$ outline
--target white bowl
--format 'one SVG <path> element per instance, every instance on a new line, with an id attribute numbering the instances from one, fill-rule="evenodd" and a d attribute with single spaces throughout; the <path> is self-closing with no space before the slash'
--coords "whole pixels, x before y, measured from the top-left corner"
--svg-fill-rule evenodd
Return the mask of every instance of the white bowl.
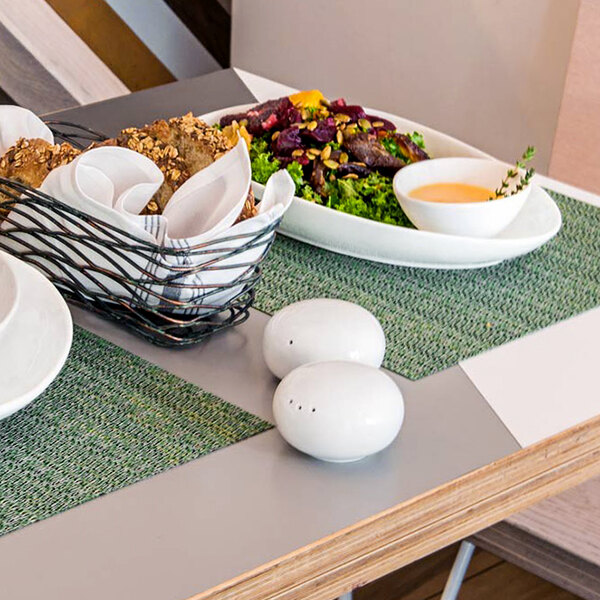
<path id="1" fill-rule="evenodd" d="M 531 186 L 527 187 L 519 193 L 489 201 L 461 203 L 445 203 L 426 201 L 410 197 L 410 193 L 420 186 L 438 183 L 462 183 L 485 187 L 493 190 L 497 188 L 506 174 L 509 165 L 490 159 L 466 158 L 442 158 L 418 162 L 405 167 L 397 172 L 393 181 L 394 192 L 403 210 L 416 227 L 421 230 L 461 236 L 486 238 L 495 236 L 509 225 L 521 210 L 529 194 Z"/>

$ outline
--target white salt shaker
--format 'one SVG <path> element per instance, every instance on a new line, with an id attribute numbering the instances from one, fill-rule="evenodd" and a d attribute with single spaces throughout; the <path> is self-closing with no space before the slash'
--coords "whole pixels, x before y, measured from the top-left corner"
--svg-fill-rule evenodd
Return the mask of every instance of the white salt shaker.
<path id="1" fill-rule="evenodd" d="M 353 361 L 376 367 L 381 365 L 385 352 L 385 336 L 379 321 L 368 311 L 356 304 L 340 300 L 322 298 L 296 302 L 275 313 L 265 329 L 263 341 L 263 354 L 268 367 L 275 376 L 282 378 L 295 368 L 307 363 L 334 360 Z"/>

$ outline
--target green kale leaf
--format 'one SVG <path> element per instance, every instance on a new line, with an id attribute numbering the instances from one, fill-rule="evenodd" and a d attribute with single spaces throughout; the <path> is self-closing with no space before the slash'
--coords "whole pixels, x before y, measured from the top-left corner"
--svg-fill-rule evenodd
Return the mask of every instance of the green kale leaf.
<path id="1" fill-rule="evenodd" d="M 412 141 L 418 146 L 422 149 L 425 150 L 425 144 L 423 136 L 421 133 L 415 131 L 411 134 L 408 134 Z"/>
<path id="2" fill-rule="evenodd" d="M 286 168 L 293 180 L 296 187 L 296 194 L 298 195 L 305 183 L 304 178 L 303 168 L 299 163 L 294 161 L 288 164 Z"/>
<path id="3" fill-rule="evenodd" d="M 327 184 L 328 197 L 326 205 L 337 210 L 365 218 L 390 224 L 403 226 L 412 228 L 413 226 L 400 207 L 393 191 L 391 178 L 374 172 L 361 179 L 338 179 Z"/>
<path id="4" fill-rule="evenodd" d="M 253 180 L 264 185 L 272 174 L 279 170 L 280 166 L 280 162 L 276 159 L 268 149 L 268 144 L 267 140 L 259 138 L 253 138 L 250 148 L 250 154 L 252 174 Z"/>

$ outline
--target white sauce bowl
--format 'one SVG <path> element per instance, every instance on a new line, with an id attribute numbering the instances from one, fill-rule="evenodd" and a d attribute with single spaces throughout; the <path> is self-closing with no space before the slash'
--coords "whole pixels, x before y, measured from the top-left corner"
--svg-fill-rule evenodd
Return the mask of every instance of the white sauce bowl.
<path id="1" fill-rule="evenodd" d="M 522 208 L 529 195 L 531 184 L 520 192 L 506 197 L 481 202 L 449 203 L 426 201 L 410 197 L 411 192 L 421 186 L 439 183 L 459 183 L 485 187 L 493 191 L 498 188 L 510 165 L 490 159 L 464 158 L 441 158 L 421 161 L 407 166 L 397 172 L 393 181 L 394 192 L 402 209 L 415 226 L 421 230 L 460 236 L 485 238 L 497 235 L 513 221 Z"/>

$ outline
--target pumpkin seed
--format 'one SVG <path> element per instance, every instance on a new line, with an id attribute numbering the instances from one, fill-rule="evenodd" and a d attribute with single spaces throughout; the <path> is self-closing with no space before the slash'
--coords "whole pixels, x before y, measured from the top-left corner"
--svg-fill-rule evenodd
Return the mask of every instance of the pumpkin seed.
<path id="1" fill-rule="evenodd" d="M 318 124 L 317 125 L 317 121 L 312 121 L 310 122 L 309 122 L 306 128 L 310 131 L 312 131 L 316 129 Z"/>
<path id="2" fill-rule="evenodd" d="M 279 137 L 280 133 L 280 131 L 275 131 L 272 136 L 271 139 L 274 141 Z"/>
<path id="3" fill-rule="evenodd" d="M 339 163 L 333 160 L 328 159 L 323 161 L 325 165 L 326 166 L 331 169 L 336 169 L 339 167 Z"/>
<path id="4" fill-rule="evenodd" d="M 366 119 L 363 118 L 359 119 L 358 123 L 363 130 L 366 130 L 371 128 L 371 123 Z"/>
<path id="5" fill-rule="evenodd" d="M 332 150 L 331 146 L 325 146 L 325 147 L 321 152 L 321 159 L 324 161 L 328 159 L 329 159 Z"/>
<path id="6" fill-rule="evenodd" d="M 354 173 L 349 173 L 342 177 L 342 179 L 358 179 L 358 175 Z"/>
<path id="7" fill-rule="evenodd" d="M 376 121 L 372 123 L 373 127 L 382 127 L 384 126 L 384 122 L 380 121 Z"/>
<path id="8" fill-rule="evenodd" d="M 344 139 L 344 136 L 342 131 L 338 130 L 336 134 L 336 139 L 337 143 L 342 144 Z"/>
<path id="9" fill-rule="evenodd" d="M 292 152 L 292 157 L 296 157 L 295 158 L 302 156 L 304 153 L 304 151 L 300 149 L 297 149 Z"/>
<path id="10" fill-rule="evenodd" d="M 340 155 L 339 160 L 340 164 L 343 164 L 348 162 L 349 157 L 347 153 L 343 152 Z"/>

